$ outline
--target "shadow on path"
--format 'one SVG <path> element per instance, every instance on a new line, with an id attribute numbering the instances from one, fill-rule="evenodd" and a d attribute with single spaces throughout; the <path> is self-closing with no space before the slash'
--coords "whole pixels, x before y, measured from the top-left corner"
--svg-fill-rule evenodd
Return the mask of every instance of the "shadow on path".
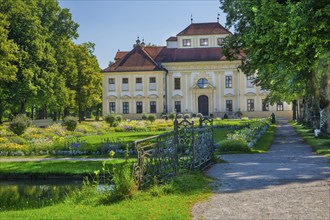
<path id="1" fill-rule="evenodd" d="M 224 155 L 220 157 L 228 162 L 214 165 L 206 172 L 209 176 L 215 179 L 214 196 L 207 202 L 197 204 L 192 208 L 193 219 L 309 219 L 330 219 L 330 167 L 329 158 L 317 155 L 311 151 L 310 147 L 304 143 L 291 126 L 284 120 L 278 120 L 278 125 L 275 137 L 270 150 L 263 154 L 246 154 Z"/>
<path id="2" fill-rule="evenodd" d="M 303 182 L 319 180 L 324 180 L 330 177 L 329 158 L 314 154 L 308 145 L 304 144 L 302 138 L 299 137 L 292 127 L 284 120 L 279 120 L 275 138 L 270 150 L 263 154 L 246 154 L 224 155 L 220 157 L 229 163 L 216 164 L 208 170 L 207 174 L 213 178 L 217 179 L 221 184 L 221 192 L 226 191 L 235 192 L 248 189 L 259 189 L 274 185 L 287 184 L 293 182 Z"/>

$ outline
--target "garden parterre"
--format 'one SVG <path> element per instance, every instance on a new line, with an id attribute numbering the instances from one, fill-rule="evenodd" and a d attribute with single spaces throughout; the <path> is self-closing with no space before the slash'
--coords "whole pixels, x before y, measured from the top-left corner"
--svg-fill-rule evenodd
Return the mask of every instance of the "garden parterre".
<path id="1" fill-rule="evenodd" d="M 74 131 L 69 131 L 60 124 L 54 124 L 45 128 L 32 127 L 28 127 L 24 134 L 19 136 L 10 131 L 8 123 L 0 126 L 0 156 L 14 156 L 55 155 L 100 154 L 107 153 L 104 148 L 109 145 L 114 145 L 124 150 L 127 143 L 131 143 L 138 139 L 140 139 L 170 131 L 173 129 L 173 120 L 158 119 L 153 122 L 145 120 L 133 120 L 122 121 L 115 127 L 111 127 L 103 121 L 88 121 L 80 123 Z M 237 131 L 233 134 L 229 134 L 229 138 L 236 140 L 237 137 L 249 140 L 257 133 L 268 119 L 254 119 L 250 120 L 244 118 L 241 120 L 236 119 L 232 120 L 226 120 L 214 119 L 214 126 L 233 132 L 233 128 L 242 128 L 249 126 L 250 128 Z M 193 118 L 193 119 L 197 127 L 199 118 Z M 248 130 L 254 130 L 249 133 Z M 133 146 L 130 145 L 132 151 Z"/>

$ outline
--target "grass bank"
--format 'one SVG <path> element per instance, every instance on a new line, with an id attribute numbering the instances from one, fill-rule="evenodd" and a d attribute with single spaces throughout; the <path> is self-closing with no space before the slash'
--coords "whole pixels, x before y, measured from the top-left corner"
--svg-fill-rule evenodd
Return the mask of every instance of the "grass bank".
<path id="1" fill-rule="evenodd" d="M 316 138 L 314 136 L 312 129 L 301 124 L 294 122 L 291 123 L 291 124 L 295 129 L 298 134 L 303 138 L 306 143 L 312 147 L 313 151 L 317 153 L 318 154 L 324 155 L 328 157 L 330 157 L 330 135 L 322 135 Z"/>
<path id="2" fill-rule="evenodd" d="M 42 161 L 20 162 L 0 162 L 0 174 L 9 174 L 7 173 L 14 174 L 62 174 L 66 175 L 75 174 L 87 175 L 92 173 L 96 170 L 102 169 L 102 161 L 79 161 L 69 160 L 61 161 L 51 160 L 49 161 Z M 124 163 L 125 159 L 111 159 L 106 162 L 107 167 L 113 164 Z M 137 159 L 129 159 L 129 162 L 133 163 Z"/>
<path id="3" fill-rule="evenodd" d="M 51 206 L 36 209 L 32 209 L 13 211 L 6 211 L 0 212 L 0 219 L 191 219 L 191 208 L 196 203 L 207 199 L 211 196 L 210 179 L 199 173 L 194 173 L 176 177 L 173 182 L 163 186 L 156 186 L 146 191 L 139 192 L 130 199 L 123 200 L 109 205 L 104 205 L 95 203 L 95 198 L 87 197 L 77 202 L 74 197 L 68 198 L 62 203 Z"/>

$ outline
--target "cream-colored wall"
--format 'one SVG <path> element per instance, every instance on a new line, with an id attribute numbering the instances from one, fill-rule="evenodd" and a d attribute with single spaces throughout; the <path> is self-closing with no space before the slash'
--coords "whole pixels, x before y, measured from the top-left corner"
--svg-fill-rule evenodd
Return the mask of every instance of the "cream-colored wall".
<path id="1" fill-rule="evenodd" d="M 269 106 L 269 111 L 262 111 L 262 99 L 266 98 L 268 92 L 260 89 L 260 87 L 254 86 L 251 88 L 247 86 L 247 80 L 246 75 L 236 68 L 240 65 L 240 61 L 209 61 L 211 62 L 177 63 L 163 63 L 164 67 L 169 70 L 168 79 L 168 113 L 174 112 L 174 102 L 181 100 L 181 107 L 182 113 L 198 113 L 198 97 L 201 95 L 206 95 L 209 99 L 209 113 L 213 113 L 214 115 L 223 116 L 226 111 L 226 100 L 232 100 L 234 113 L 240 111 L 247 117 L 264 117 L 269 116 L 273 111 L 276 115 L 290 119 L 292 116 L 292 108 L 290 104 L 284 103 L 284 111 L 276 111 L 276 105 Z M 212 86 L 206 89 L 201 89 L 197 88 L 196 83 L 201 78 L 206 78 Z M 233 87 L 231 89 L 225 88 L 225 76 L 232 76 Z M 177 77 L 181 78 L 181 91 L 174 90 L 174 78 Z M 247 109 L 247 99 L 254 99 L 254 111 L 248 112 Z"/>
<path id="2" fill-rule="evenodd" d="M 164 75 L 163 71 L 150 71 L 146 72 L 120 72 L 104 73 L 103 86 L 103 114 L 109 113 L 109 102 L 116 102 L 116 113 L 122 114 L 123 112 L 123 102 L 129 102 L 129 114 L 123 114 L 124 118 L 141 118 L 142 114 L 136 114 L 136 102 L 139 101 L 143 102 L 143 113 L 150 113 L 150 101 L 156 101 L 156 112 L 158 113 L 163 111 L 163 95 L 164 91 L 163 82 Z M 156 90 L 149 90 L 149 77 L 156 77 Z M 122 91 L 122 78 L 128 78 L 128 83 L 129 87 L 128 91 Z M 109 78 L 115 78 L 115 91 L 109 91 L 109 83 L 108 85 Z M 142 78 L 142 91 L 136 91 L 136 78 Z"/>
<path id="3" fill-rule="evenodd" d="M 218 34 L 216 35 L 194 35 L 182 36 L 178 36 L 177 47 L 180 48 L 200 48 L 215 47 L 219 47 L 219 45 L 217 43 L 217 38 L 224 38 L 228 36 L 230 34 Z M 209 43 L 208 46 L 201 46 L 200 43 L 200 39 L 203 38 L 207 38 Z M 191 41 L 191 46 L 189 47 L 184 47 L 183 44 L 183 40 L 185 39 L 190 39 Z"/>

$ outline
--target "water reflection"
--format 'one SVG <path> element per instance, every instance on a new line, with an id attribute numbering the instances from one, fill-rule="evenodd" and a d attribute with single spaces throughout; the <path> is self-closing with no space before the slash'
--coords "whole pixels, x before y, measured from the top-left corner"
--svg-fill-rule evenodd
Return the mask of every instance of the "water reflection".
<path id="1" fill-rule="evenodd" d="M 80 181 L 57 181 L 52 181 L 48 180 L 42 181 L 20 181 L 0 181 L 0 211 L 7 210 L 28 209 L 33 208 L 37 208 L 45 206 L 52 205 L 61 201 L 67 196 L 68 196 L 73 192 L 80 189 L 82 185 Z"/>

